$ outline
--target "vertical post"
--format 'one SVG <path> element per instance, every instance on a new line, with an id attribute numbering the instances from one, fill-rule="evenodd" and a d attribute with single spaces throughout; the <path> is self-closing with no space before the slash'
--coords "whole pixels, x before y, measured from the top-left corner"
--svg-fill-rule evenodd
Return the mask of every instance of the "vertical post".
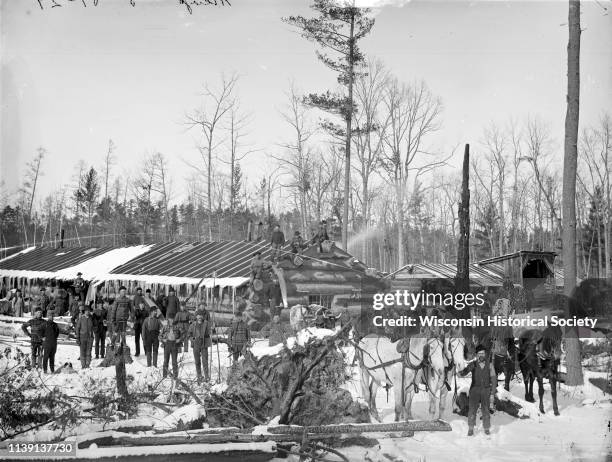
<path id="1" fill-rule="evenodd" d="M 455 280 L 455 289 L 457 293 L 465 293 L 469 292 L 469 242 L 470 220 L 469 212 L 470 202 L 469 179 L 469 144 L 465 144 L 462 178 L 462 189 L 458 212 L 459 222 L 459 236 L 457 262 L 457 274 Z M 468 317 L 470 310 L 461 310 L 456 313 L 461 317 Z"/>

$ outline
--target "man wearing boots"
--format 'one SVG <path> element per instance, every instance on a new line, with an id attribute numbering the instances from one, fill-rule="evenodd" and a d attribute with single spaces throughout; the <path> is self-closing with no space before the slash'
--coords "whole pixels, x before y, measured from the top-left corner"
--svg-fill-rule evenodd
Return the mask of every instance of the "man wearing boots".
<path id="1" fill-rule="evenodd" d="M 159 336 L 161 328 L 161 324 L 158 318 L 157 310 L 150 310 L 149 317 L 144 320 L 142 329 L 143 343 L 147 361 L 147 368 L 152 366 L 157 367 L 158 352 L 159 344 Z"/>
<path id="2" fill-rule="evenodd" d="M 31 347 L 32 367 L 41 368 L 43 360 L 43 354 L 42 350 L 43 346 L 43 340 L 46 329 L 46 322 L 42 317 L 43 312 L 41 307 L 39 305 L 34 312 L 34 317 L 22 325 L 22 330 L 31 338 Z M 30 331 L 27 330 L 29 326 Z"/>
<path id="3" fill-rule="evenodd" d="M 190 326 L 188 337 L 191 339 L 196 369 L 198 383 L 201 383 L 203 379 L 202 375 L 202 371 L 204 371 L 204 380 L 209 381 L 208 358 L 208 349 L 212 344 L 210 333 L 210 328 L 209 321 L 204 318 L 204 313 L 198 312 L 196 316 L 196 321 Z"/>
<path id="4" fill-rule="evenodd" d="M 54 373 L 55 369 L 54 364 L 55 355 L 57 348 L 57 339 L 59 335 L 59 327 L 54 321 L 54 311 L 50 310 L 48 313 L 48 321 L 47 319 L 43 345 L 43 370 L 46 374 L 49 367 L 50 373 Z"/>
<path id="5" fill-rule="evenodd" d="M 237 361 L 242 354 L 245 348 L 250 341 L 250 331 L 246 322 L 244 321 L 242 311 L 237 310 L 235 314 L 235 318 L 232 322 L 229 332 L 228 340 L 228 344 L 233 356 L 233 362 Z"/>
<path id="6" fill-rule="evenodd" d="M 94 342 L 95 359 L 104 358 L 105 354 L 105 341 L 107 328 L 106 323 L 108 314 L 105 306 L 106 302 L 104 303 L 98 303 L 92 315 L 92 321 L 94 333 Z"/>
<path id="7" fill-rule="evenodd" d="M 281 249 L 285 242 L 285 237 L 278 224 L 277 223 L 274 227 L 271 237 L 271 247 L 272 251 L 271 258 L 273 262 L 278 260 L 281 255 Z"/>
<path id="8" fill-rule="evenodd" d="M 166 300 L 165 317 L 168 319 L 174 319 L 175 315 L 179 312 L 180 308 L 180 302 L 176 294 L 175 290 L 171 287 L 169 290 L 169 294 Z"/>
<path id="9" fill-rule="evenodd" d="M 142 326 L 145 319 L 147 319 L 148 311 L 146 307 L 145 302 L 143 297 L 138 295 L 134 297 L 134 301 L 139 300 L 139 304 L 135 304 L 134 328 L 135 342 L 135 356 L 140 356 L 140 345 L 142 330 Z"/>
<path id="10" fill-rule="evenodd" d="M 476 347 L 476 358 L 470 361 L 465 369 L 459 372 L 461 376 L 465 376 L 470 373 L 472 374 L 472 380 L 469 392 L 468 431 L 468 435 L 473 437 L 477 411 L 479 407 L 481 408 L 483 424 L 485 434 L 490 434 L 490 403 L 496 391 L 497 379 L 495 372 L 491 363 L 486 354 L 485 347 L 481 345 Z"/>
<path id="11" fill-rule="evenodd" d="M 132 319 L 134 314 L 133 302 L 126 296 L 127 289 L 122 285 L 119 290 L 120 296 L 115 300 L 111 315 L 111 319 L 113 326 L 113 331 L 119 336 L 118 339 L 124 347 L 126 344 L 125 339 L 128 320 Z"/>
<path id="12" fill-rule="evenodd" d="M 168 375 L 168 371 L 170 358 L 172 359 L 173 378 L 178 378 L 178 350 L 179 346 L 183 341 L 183 333 L 179 327 L 175 325 L 173 318 L 167 318 L 161 329 L 159 336 L 159 342 L 163 345 L 164 349 L 163 378 L 164 378 Z"/>
<path id="13" fill-rule="evenodd" d="M 188 333 L 190 324 L 192 320 L 191 315 L 184 304 L 182 304 L 179 312 L 175 315 L 174 320 L 174 324 L 176 325 L 183 331 L 184 341 L 183 348 L 184 346 L 184 352 L 188 352 L 189 340 L 187 333 Z"/>
<path id="14" fill-rule="evenodd" d="M 94 339 L 93 324 L 90 314 L 90 310 L 88 306 L 85 306 L 84 313 L 79 318 L 76 323 L 75 329 L 76 341 L 80 348 L 80 360 L 83 369 L 89 368 L 91 361 L 91 353 Z"/>

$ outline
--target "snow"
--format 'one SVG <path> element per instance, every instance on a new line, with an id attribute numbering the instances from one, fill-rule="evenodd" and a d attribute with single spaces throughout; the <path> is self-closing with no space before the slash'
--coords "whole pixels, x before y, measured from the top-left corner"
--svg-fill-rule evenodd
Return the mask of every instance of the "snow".
<path id="1" fill-rule="evenodd" d="M 138 245 L 134 246 L 119 248 L 110 250 L 101 255 L 96 256 L 77 265 L 63 269 L 57 272 L 55 278 L 62 280 L 70 280 L 75 278 L 77 273 L 81 271 L 83 279 L 90 280 L 99 279 L 107 274 L 115 268 L 141 255 L 150 249 L 153 245 Z"/>
<path id="2" fill-rule="evenodd" d="M 196 403 L 193 403 L 180 408 L 175 411 L 171 414 L 167 416 L 155 423 L 154 428 L 156 430 L 166 430 L 176 428 L 180 423 L 184 424 L 192 422 L 206 415 L 205 409 L 200 405 Z"/>
<path id="3" fill-rule="evenodd" d="M 113 457 L 129 457 L 153 455 L 199 454 L 211 454 L 220 452 L 237 451 L 257 451 L 269 453 L 276 453 L 276 444 L 273 442 L 259 442 L 257 443 L 235 443 L 213 444 L 191 444 L 160 446 L 128 447 L 112 447 L 79 449 L 78 454 L 79 458 L 94 459 Z"/>
<path id="4" fill-rule="evenodd" d="M 0 257 L 0 262 L 10 259 L 17 256 L 25 254 L 32 251 L 37 248 L 35 246 L 31 246 L 26 248 L 7 257 L 1 258 Z M 4 248 L 6 249 L 1 249 L 3 250 L 7 250 L 11 248 Z"/>

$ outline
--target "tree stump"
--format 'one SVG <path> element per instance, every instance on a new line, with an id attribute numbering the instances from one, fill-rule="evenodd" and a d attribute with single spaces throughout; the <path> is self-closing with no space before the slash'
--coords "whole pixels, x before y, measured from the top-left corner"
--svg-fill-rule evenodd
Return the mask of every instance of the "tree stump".
<path id="1" fill-rule="evenodd" d="M 117 353 L 121 346 L 111 344 L 106 348 L 104 360 L 102 362 L 98 367 L 105 367 L 116 366 L 119 359 Z M 124 364 L 130 364 L 134 361 L 132 360 L 130 350 L 128 346 L 124 346 L 123 351 Z"/>

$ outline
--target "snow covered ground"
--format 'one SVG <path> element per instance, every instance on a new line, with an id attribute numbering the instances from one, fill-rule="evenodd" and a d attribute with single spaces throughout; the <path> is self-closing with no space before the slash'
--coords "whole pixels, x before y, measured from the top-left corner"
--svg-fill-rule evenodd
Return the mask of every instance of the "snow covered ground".
<path id="1" fill-rule="evenodd" d="M 611 460 L 612 448 L 612 404 L 609 396 L 588 382 L 589 377 L 607 377 L 604 372 L 585 371 L 585 385 L 576 391 L 562 385 L 558 397 L 560 416 L 554 416 L 548 386 L 545 396 L 545 414 L 541 415 L 535 405 L 522 402 L 531 418 L 520 420 L 499 412 L 492 416 L 492 434 L 487 438 L 478 422 L 475 437 L 467 437 L 467 419 L 452 413 L 452 393 L 449 394 L 445 418 L 452 426 L 453 432 L 417 433 L 412 438 L 386 438 L 380 435 L 378 447 L 369 448 L 355 447 L 341 449 L 353 461 L 368 461 L 373 462 L 446 461 L 522 461 L 526 462 L 599 461 Z M 62 336 L 56 358 L 56 367 L 71 361 L 77 373 L 48 375 L 41 378 L 49 385 L 59 385 L 75 394 L 87 392 L 87 387 L 93 377 L 114 382 L 114 368 L 95 368 L 102 360 L 92 360 L 92 369 L 82 370 L 78 360 L 79 350 L 73 341 L 66 341 Z M 160 347 L 158 369 L 146 367 L 146 359 L 143 353 L 127 366 L 127 375 L 140 387 L 149 384 L 156 387 L 161 396 L 169 390 L 170 380 L 161 381 L 161 368 L 164 350 Z M 197 417 L 199 411 L 192 406 L 181 409 L 173 415 L 156 406 L 140 405 L 139 417 L 143 423 L 169 429 L 183 414 L 187 419 Z M 225 344 L 220 344 L 218 353 L 215 345 L 212 349 L 213 366 L 212 377 L 214 383 L 219 375 L 218 358 L 221 365 L 221 384 L 214 386 L 221 392 L 227 373 L 229 354 Z M 392 389 L 388 396 L 382 387 L 377 396 L 377 405 L 384 422 L 392 422 L 394 417 Z M 196 378 L 192 352 L 180 354 L 181 379 L 190 382 Z M 418 393 L 413 402 L 413 416 L 417 419 L 428 419 L 428 405 L 426 393 Z M 10 335 L 0 335 L 0 347 L 15 345 L 29 351 L 28 339 L 19 335 L 15 342 Z M 358 369 L 354 368 L 352 380 L 345 386 L 357 398 L 361 397 Z M 75 432 L 79 434 L 112 429 L 113 425 L 85 424 Z M 44 429 L 26 437 L 31 440 L 50 440 L 57 432 Z M 276 347 L 269 348 L 266 341 L 257 341 L 255 348 L 261 354 L 271 354 Z M 524 386 L 516 380 L 512 384 L 511 393 L 520 399 L 524 396 Z M 469 379 L 458 378 L 458 385 L 463 388 L 469 384 Z M 133 337 L 128 337 L 129 350 L 134 353 Z M 274 459 L 278 462 L 291 459 Z"/>

